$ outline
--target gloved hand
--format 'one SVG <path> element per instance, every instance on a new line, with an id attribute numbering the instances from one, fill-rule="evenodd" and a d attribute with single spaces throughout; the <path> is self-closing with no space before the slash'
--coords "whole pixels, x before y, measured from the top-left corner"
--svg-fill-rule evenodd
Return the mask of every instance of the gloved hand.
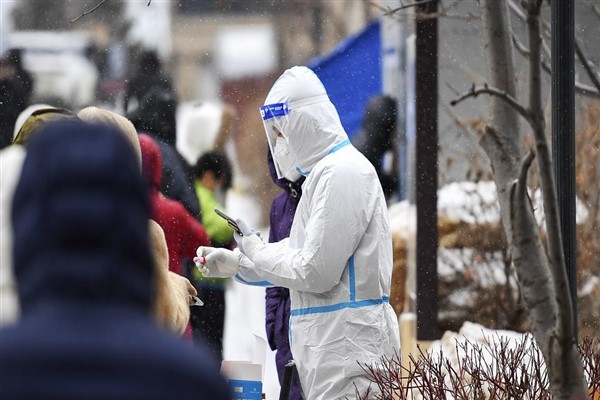
<path id="1" fill-rule="evenodd" d="M 232 277 L 236 275 L 239 269 L 240 261 L 240 255 L 233 252 L 233 251 L 223 248 L 217 248 L 200 246 L 196 251 L 197 257 L 194 258 L 194 262 L 204 277 L 214 277 L 221 278 Z"/>
<path id="2" fill-rule="evenodd" d="M 248 226 L 248 225 L 243 219 L 239 218 L 235 220 L 236 222 L 243 236 L 242 236 L 234 232 L 234 238 L 240 251 L 248 257 L 252 261 L 254 261 L 254 256 L 256 252 L 260 247 L 265 246 L 258 232 Z"/>

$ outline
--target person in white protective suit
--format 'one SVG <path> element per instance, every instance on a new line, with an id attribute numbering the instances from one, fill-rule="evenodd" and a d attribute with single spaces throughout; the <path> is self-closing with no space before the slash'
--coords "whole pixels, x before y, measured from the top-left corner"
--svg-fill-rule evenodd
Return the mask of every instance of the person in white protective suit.
<path id="1" fill-rule="evenodd" d="M 195 261 L 202 273 L 208 276 L 235 276 L 240 282 L 289 287 L 291 299 L 290 343 L 305 399 L 323 399 L 354 398 L 357 390 L 364 394 L 370 386 L 370 393 L 378 392 L 376 386 L 369 381 L 361 365 L 375 366 L 384 356 L 391 357 L 400 353 L 398 319 L 389 303 L 392 267 L 392 244 L 385 198 L 373 165 L 351 145 L 341 123 L 337 112 L 320 80 L 309 68 L 296 66 L 285 71 L 274 84 L 260 110 L 278 175 L 294 182 L 300 174 L 306 177 L 289 238 L 276 243 L 263 243 L 259 236 L 241 219 L 236 220 L 244 236 L 237 236 L 238 248 L 233 250 L 199 247 Z"/>

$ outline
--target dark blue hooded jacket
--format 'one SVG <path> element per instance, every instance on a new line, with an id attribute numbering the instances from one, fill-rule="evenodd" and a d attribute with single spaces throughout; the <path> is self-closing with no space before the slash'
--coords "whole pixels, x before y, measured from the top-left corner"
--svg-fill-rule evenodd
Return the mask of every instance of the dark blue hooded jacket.
<path id="1" fill-rule="evenodd" d="M 130 146 L 120 134 L 107 127 L 93 126 L 78 122 L 59 122 L 50 124 L 30 141 L 20 180 L 15 191 L 12 214 L 14 237 L 14 265 L 23 318 L 14 326 L 0 330 L 0 399 L 228 399 L 228 389 L 214 360 L 204 352 L 156 327 L 150 316 L 154 271 L 148 239 L 149 204 L 139 168 Z"/>

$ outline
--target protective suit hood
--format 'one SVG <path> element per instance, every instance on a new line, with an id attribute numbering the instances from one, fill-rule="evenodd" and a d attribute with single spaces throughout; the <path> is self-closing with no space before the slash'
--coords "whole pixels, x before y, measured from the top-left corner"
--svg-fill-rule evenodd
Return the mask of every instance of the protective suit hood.
<path id="1" fill-rule="evenodd" d="M 313 71 L 303 66 L 295 66 L 285 71 L 276 81 L 267 96 L 263 107 L 260 108 L 269 144 L 277 169 L 278 177 L 284 177 L 286 167 L 290 166 L 301 175 L 307 176 L 315 165 L 337 146 L 347 141 L 348 137 L 342 126 L 338 113 L 330 100 L 322 83 Z M 275 150 L 277 131 L 281 133 L 287 143 L 290 159 L 284 161 Z"/>

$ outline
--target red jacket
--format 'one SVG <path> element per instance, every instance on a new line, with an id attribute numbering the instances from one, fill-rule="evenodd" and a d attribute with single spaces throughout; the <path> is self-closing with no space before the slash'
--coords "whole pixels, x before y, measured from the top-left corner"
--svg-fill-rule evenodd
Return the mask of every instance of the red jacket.
<path id="1" fill-rule="evenodd" d="M 164 230 L 169 256 L 169 269 L 176 273 L 181 274 L 181 264 L 184 259 L 193 259 L 198 246 L 210 246 L 210 240 L 204 228 L 184 207 L 181 203 L 166 197 L 159 191 L 162 177 L 162 163 L 160 149 L 156 142 L 147 134 L 138 134 L 142 153 L 142 164 L 143 174 L 150 186 L 150 194 L 152 209 L 151 216 Z"/>

